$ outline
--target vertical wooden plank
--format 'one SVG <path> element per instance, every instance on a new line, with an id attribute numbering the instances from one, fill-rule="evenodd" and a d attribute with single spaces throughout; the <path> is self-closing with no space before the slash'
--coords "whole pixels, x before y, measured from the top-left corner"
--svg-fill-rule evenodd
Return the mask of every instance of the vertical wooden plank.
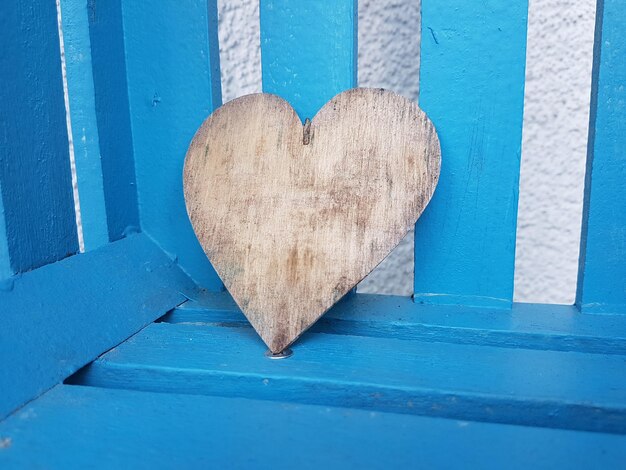
<path id="1" fill-rule="evenodd" d="M 599 0 L 597 6 L 588 149 L 578 285 L 576 302 L 583 312 L 626 313 L 626 61 L 626 10 L 623 0 Z"/>
<path id="2" fill-rule="evenodd" d="M 77 233 L 71 181 L 68 140 L 65 115 L 56 6 L 53 1 L 41 0 L 30 2 L 11 0 L 3 3 L 0 19 L 0 138 L 0 183 L 6 235 L 5 241 L 1 242 L 8 252 L 11 273 L 21 272 L 64 258 L 78 251 Z M 7 274 L 5 253 L 2 270 Z"/>
<path id="3" fill-rule="evenodd" d="M 482 2 L 422 0 L 420 105 L 433 121 L 438 131 L 442 149 L 442 169 L 438 187 L 433 199 L 415 228 L 415 300 L 425 303 L 463 304 L 498 307 L 509 307 L 512 300 L 517 208 L 524 90 L 527 1 L 493 0 Z"/>
<path id="4" fill-rule="evenodd" d="M 261 0 L 260 6 L 262 67 L 263 92 L 278 94 L 289 101 L 302 119 L 311 118 L 333 96 L 347 89 L 355 87 L 357 82 L 357 0 L 321 0 L 313 2 L 293 2 L 289 0 Z"/>
<path id="5" fill-rule="evenodd" d="M 119 0 L 104 3 L 93 0 L 61 0 L 68 87 L 78 185 L 81 203 L 81 211 L 86 250 L 92 249 L 139 230 L 139 221 L 126 73 L 121 4 Z"/>
<path id="6" fill-rule="evenodd" d="M 102 246 L 109 241 L 102 172 L 99 137 L 97 125 L 89 32 L 88 13 L 88 4 L 86 0 L 61 0 L 62 29 L 65 58 L 69 105 L 77 179 L 80 202 L 83 237 L 86 251 Z"/>
<path id="7" fill-rule="evenodd" d="M 121 0 L 113 0 L 105 2 L 93 0 L 81 0 L 87 5 L 90 37 L 96 115 L 103 175 L 109 238 L 113 242 L 137 230 L 140 225 L 133 148 L 132 132 L 129 103 Z"/>
<path id="8" fill-rule="evenodd" d="M 222 288 L 221 282 L 208 261 L 196 238 L 187 216 L 183 197 L 182 172 L 186 150 L 195 132 L 203 121 L 221 102 L 221 96 L 217 34 L 217 0 L 187 0 L 176 2 L 122 0 L 122 9 L 129 105 L 141 226 L 164 250 L 177 259 L 183 269 L 203 287 L 214 290 Z"/>
<path id="9" fill-rule="evenodd" d="M 12 276 L 13 272 L 11 268 L 10 263 L 8 244 L 4 211 L 4 205 L 2 199 L 2 182 L 0 178 L 0 289 L 6 286 L 1 281 Z M 8 287 L 11 284 L 7 284 Z"/>

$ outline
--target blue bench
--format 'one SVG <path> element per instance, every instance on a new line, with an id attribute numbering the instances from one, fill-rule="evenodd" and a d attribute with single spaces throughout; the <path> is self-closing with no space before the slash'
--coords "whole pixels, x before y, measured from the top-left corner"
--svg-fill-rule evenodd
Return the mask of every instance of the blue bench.
<path id="1" fill-rule="evenodd" d="M 347 295 L 295 344 L 291 358 L 277 361 L 264 357 L 265 348 L 223 287 L 199 246 L 186 215 L 182 190 L 182 165 L 187 146 L 202 120 L 221 103 L 215 0 L 143 1 L 60 0 L 71 126 L 82 229 L 79 241 L 73 192 L 56 11 L 53 0 L 9 1 L 0 8 L 1 68 L 0 109 L 0 468 L 85 466 L 306 468 L 333 467 L 579 467 L 618 468 L 626 463 L 626 35 L 626 10 L 620 0 L 599 0 L 598 6 L 579 280 L 575 305 L 524 304 L 512 302 L 525 62 L 527 3 L 506 1 L 422 0 L 420 104 L 438 128 L 443 160 L 439 187 L 415 231 L 415 292 L 412 298 L 358 294 Z M 260 0 L 263 89 L 288 99 L 303 119 L 312 116 L 332 95 L 357 85 L 356 0 Z"/>

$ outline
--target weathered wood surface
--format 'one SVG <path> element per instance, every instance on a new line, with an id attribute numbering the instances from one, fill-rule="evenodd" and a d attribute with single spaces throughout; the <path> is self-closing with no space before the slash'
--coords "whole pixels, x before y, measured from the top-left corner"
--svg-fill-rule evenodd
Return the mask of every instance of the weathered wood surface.
<path id="1" fill-rule="evenodd" d="M 416 104 L 391 92 L 378 89 L 353 89 L 337 95 L 322 108 L 309 124 L 303 125 L 293 108 L 284 99 L 268 94 L 248 95 L 227 103 L 207 119 L 195 136 L 187 154 L 184 171 L 184 190 L 188 213 L 200 243 L 235 300 L 272 352 L 279 352 L 290 344 L 328 309 L 370 272 L 400 241 L 421 214 L 431 197 L 438 180 L 440 165 L 439 142 L 433 125 Z"/>

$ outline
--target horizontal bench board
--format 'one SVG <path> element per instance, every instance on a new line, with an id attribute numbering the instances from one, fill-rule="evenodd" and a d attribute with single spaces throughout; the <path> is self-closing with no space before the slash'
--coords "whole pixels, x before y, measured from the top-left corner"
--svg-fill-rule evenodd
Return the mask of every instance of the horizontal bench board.
<path id="1" fill-rule="evenodd" d="M 189 279 L 146 235 L 138 234 L 82 255 L 77 255 L 11 279 L 5 290 L 0 290 L 0 353 L 3 365 L 0 369 L 0 419 L 29 400 L 58 383 L 105 351 L 114 346 L 183 301 L 196 288 Z"/>
<path id="2" fill-rule="evenodd" d="M 0 465 L 4 468 L 62 468 L 69 466 L 140 468 L 300 468 L 417 468 L 529 468 L 618 468 L 626 458 L 625 437 L 615 435 L 471 422 L 338 408 L 228 398 L 152 393 L 59 385 L 0 425 Z"/>
<path id="3" fill-rule="evenodd" d="M 589 352 L 609 354 L 626 354 L 626 318 L 619 315 L 582 315 L 575 306 L 515 303 L 511 310 L 449 306 L 424 305 L 416 303 L 407 297 L 361 294 L 346 297 L 330 310 L 311 330 L 313 332 L 435 341 L 469 344 L 478 344 L 518 348 Z M 234 326 L 249 326 L 248 322 L 227 292 L 221 293 L 205 293 L 200 297 L 185 303 L 163 317 L 162 321 L 173 323 L 207 323 Z"/>
<path id="4" fill-rule="evenodd" d="M 165 392 L 228 396 L 363 408 L 380 411 L 430 415 L 473 420 L 620 433 L 626 433 L 626 362 L 624 356 L 533 350 L 311 333 L 304 335 L 294 348 L 294 356 L 277 362 L 264 356 L 266 348 L 253 330 L 246 328 L 229 328 L 181 324 L 155 323 L 101 357 L 74 377 L 70 382 L 94 386 Z"/>

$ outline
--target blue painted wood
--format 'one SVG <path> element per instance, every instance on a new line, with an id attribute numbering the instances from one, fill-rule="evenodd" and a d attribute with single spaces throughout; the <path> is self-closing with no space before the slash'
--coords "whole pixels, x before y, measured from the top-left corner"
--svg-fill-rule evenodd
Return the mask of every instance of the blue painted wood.
<path id="1" fill-rule="evenodd" d="M 2 308 L 0 319 L 0 355 L 3 365 L 0 370 L 0 418 L 59 382 L 96 357 L 185 300 L 196 287 L 169 258 L 145 235 L 135 235 L 93 251 L 45 266 L 16 278 L 9 289 L 0 290 L 0 304 Z"/>
<path id="2" fill-rule="evenodd" d="M 263 356 L 266 348 L 253 330 L 245 328 L 228 328 L 155 322 L 78 373 L 70 382 L 86 385 L 160 392 L 227 396 L 362 408 L 377 411 L 439 416 L 471 420 L 618 433 L 626 433 L 626 366 L 624 356 L 531 350 L 313 333 L 306 333 L 293 349 L 295 354 L 286 360 L 276 361 Z"/>
<path id="3" fill-rule="evenodd" d="M 6 229 L 4 204 L 2 200 L 2 182 L 0 178 L 0 289 L 4 288 L 4 280 L 12 276 L 13 272 L 10 265 L 9 249 Z"/>
<path id="4" fill-rule="evenodd" d="M 39 0 L 26 4 L 13 0 L 3 4 L 0 20 L 0 69 L 2 76 L 0 87 L 0 186 L 3 211 L 5 239 L 1 243 L 0 268 L 3 274 L 21 272 L 70 256 L 78 251 L 77 233 L 71 182 L 69 154 L 62 81 L 60 51 L 57 23 L 57 14 L 54 2 Z M 6 250 L 9 256 L 10 268 L 6 266 Z"/>
<path id="5" fill-rule="evenodd" d="M 88 6 L 86 0 L 61 0 L 61 12 L 71 126 L 81 212 L 82 230 L 85 250 L 95 249 L 109 242 L 101 159 L 96 114 L 88 18 Z"/>
<path id="6" fill-rule="evenodd" d="M 347 89 L 355 87 L 357 82 L 357 0 L 320 0 L 313 2 L 293 2 L 289 0 L 261 0 L 260 6 L 262 68 L 263 91 L 280 95 L 290 103 L 298 113 L 302 120 L 313 117 L 322 106 L 335 95 Z"/>
<path id="7" fill-rule="evenodd" d="M 461 421 L 356 410 L 228 398 L 152 393 L 70 386 L 58 386 L 0 425 L 0 442 L 8 442 L 0 450 L 0 464 L 4 468 L 59 468 L 78 467 L 101 468 L 247 468 L 261 469 L 407 468 L 619 468 L 626 458 L 625 436 Z"/>
<path id="8" fill-rule="evenodd" d="M 397 296 L 358 294 L 343 299 L 328 312 L 311 328 L 312 332 L 362 336 L 382 337 L 409 340 L 443 342 L 545 350 L 586 352 L 626 355 L 626 318 L 613 315 L 581 315 L 575 306 L 515 303 L 510 311 L 504 312 L 489 308 L 478 308 L 443 305 L 423 305 L 412 302 L 410 298 Z M 249 323 L 229 295 L 225 293 L 203 293 L 199 298 L 188 301 L 167 314 L 160 321 L 171 323 L 202 323 L 221 326 L 240 327 L 250 327 Z"/>
<path id="9" fill-rule="evenodd" d="M 423 0 L 420 82 L 420 105 L 433 121 L 437 129 L 442 148 L 442 164 L 440 180 L 432 201 L 415 228 L 415 298 L 417 302 L 509 307 L 512 299 L 524 86 L 527 9 L 527 1 L 495 0 L 478 4 L 461 0 L 445 1 Z"/>
<path id="10" fill-rule="evenodd" d="M 626 10 L 622 0 L 599 0 L 597 10 L 587 163 L 577 303 L 584 312 L 605 312 L 626 314 L 626 193 L 625 189 L 626 175 L 626 33 L 624 29 Z"/>
<path id="11" fill-rule="evenodd" d="M 136 232 L 140 225 L 138 208 L 134 157 L 127 83 L 124 44 L 124 37 L 121 8 L 121 0 L 113 0 L 105 2 L 93 0 L 73 0 L 86 7 L 91 48 L 93 83 L 95 94 L 95 110 L 97 122 L 104 183 L 109 240 L 117 240 L 123 238 L 126 234 Z"/>
<path id="12" fill-rule="evenodd" d="M 193 135 L 205 118 L 221 103 L 219 61 L 217 46 L 217 17 L 216 0 L 188 0 L 183 3 L 154 0 L 139 2 L 122 0 L 122 12 L 126 59 L 127 80 L 141 226 L 162 248 L 178 261 L 183 269 L 197 282 L 204 287 L 213 290 L 221 290 L 222 284 L 206 257 L 196 238 L 186 213 L 182 187 L 182 173 L 185 154 Z"/>

